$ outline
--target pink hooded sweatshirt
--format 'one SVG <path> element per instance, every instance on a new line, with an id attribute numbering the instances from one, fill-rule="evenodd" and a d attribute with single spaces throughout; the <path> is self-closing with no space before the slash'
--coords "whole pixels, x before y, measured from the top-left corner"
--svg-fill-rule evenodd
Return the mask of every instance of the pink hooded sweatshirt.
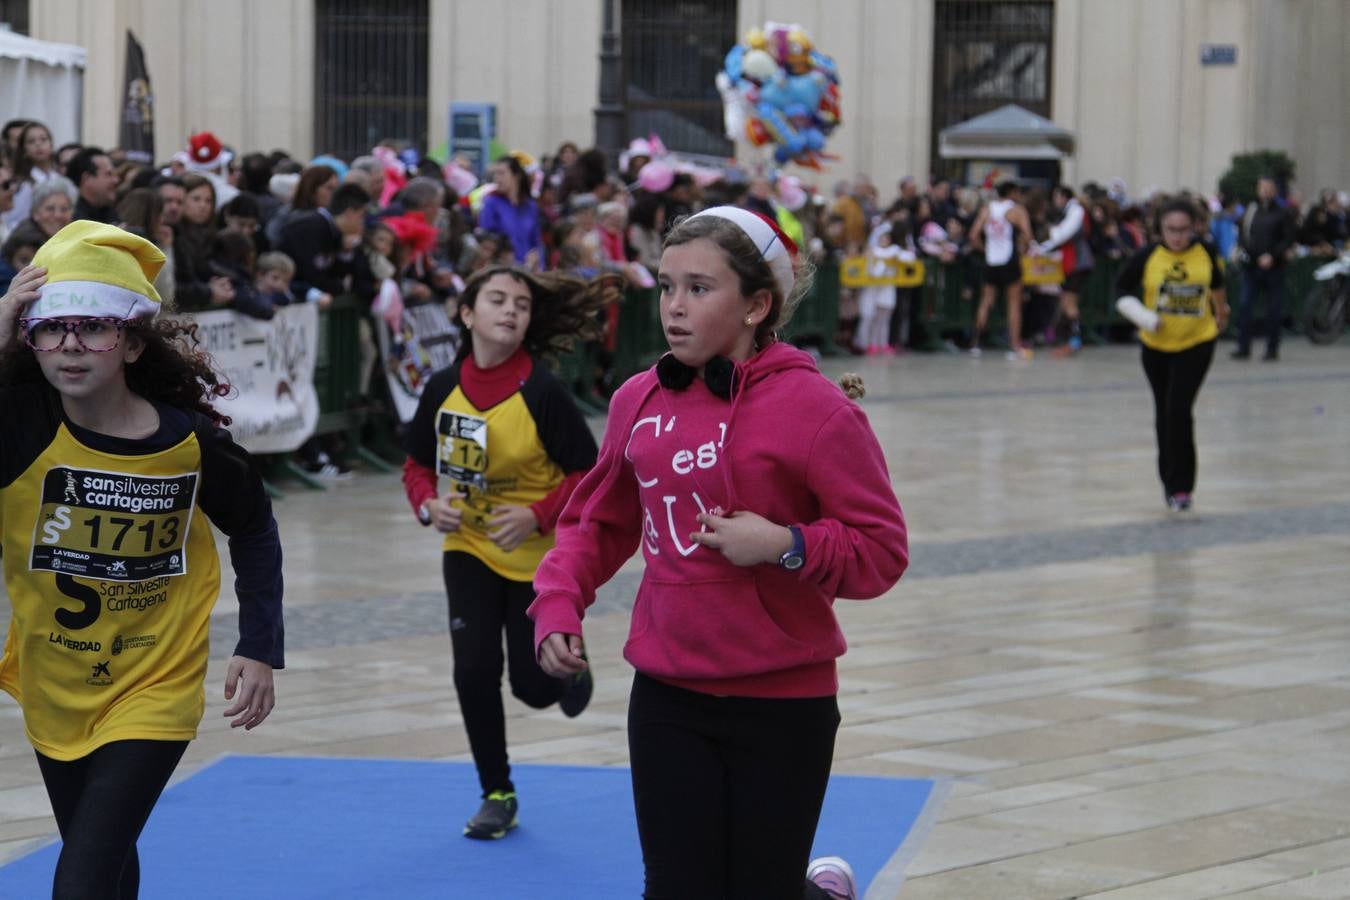
<path id="1" fill-rule="evenodd" d="M 542 561 L 534 581 L 537 598 L 528 611 L 535 623 L 536 649 L 549 633 L 581 634 L 581 618 L 596 592 L 641 545 L 647 565 L 634 606 L 624 657 L 640 672 L 681 688 L 717 695 L 761 697 L 816 697 L 837 694 L 836 660 L 847 648 L 832 608 L 835 597 L 866 599 L 881 595 L 896 583 L 908 564 L 906 528 L 880 446 L 862 410 L 819 372 L 811 356 L 784 343 L 773 343 L 740 367 L 740 383 L 730 403 L 713 395 L 699 378 L 683 391 L 661 388 L 654 368 L 631 378 L 614 396 L 598 462 L 573 493 L 558 524 L 556 545 Z M 736 567 L 717 551 L 691 542 L 689 534 L 702 529 L 695 516 L 720 506 L 725 514 L 748 509 L 777 524 L 800 526 L 805 538 L 805 565 L 794 573 L 773 564 Z"/>

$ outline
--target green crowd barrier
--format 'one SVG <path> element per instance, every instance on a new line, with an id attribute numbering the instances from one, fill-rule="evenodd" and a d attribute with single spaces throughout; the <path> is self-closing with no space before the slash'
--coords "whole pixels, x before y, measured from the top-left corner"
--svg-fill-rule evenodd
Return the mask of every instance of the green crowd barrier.
<path id="1" fill-rule="evenodd" d="M 616 383 L 620 383 L 633 375 L 650 367 L 668 348 L 660 320 L 658 289 L 629 288 L 625 293 L 619 317 L 613 366 Z"/>
<path id="2" fill-rule="evenodd" d="M 366 311 L 354 295 L 337 296 L 329 309 L 320 312 L 315 384 L 321 410 L 315 435 L 345 434 L 348 450 L 378 469 L 388 469 L 397 454 L 396 425 L 387 405 L 371 404 L 365 395 L 361 367 L 361 321 Z M 972 258 L 951 264 L 925 260 L 925 281 L 914 297 L 925 333 L 924 350 L 942 350 L 950 339 L 967 335 L 972 330 L 982 282 L 982 259 Z M 659 318 L 659 290 L 630 288 L 624 293 L 612 366 L 616 384 L 649 367 L 668 349 Z M 812 285 L 785 331 L 787 340 L 815 343 L 825 356 L 842 352 L 836 343 L 841 288 L 838 262 L 828 261 L 817 267 Z M 1133 332 L 1115 308 L 1115 281 L 1126 260 L 1099 259 L 1079 299 L 1085 340 L 1096 344 Z M 595 347 L 578 342 L 551 362 L 561 378 L 574 391 L 585 412 L 603 413 L 604 401 L 591 389 L 599 367 Z M 1286 328 L 1301 334 L 1306 300 L 1314 285 L 1313 272 L 1326 260 L 1304 256 L 1290 261 L 1285 268 L 1284 312 Z M 1228 333 L 1235 333 L 1244 275 L 1240 265 L 1225 266 L 1232 316 Z M 986 335 L 997 338 L 1006 328 L 1005 305 L 1000 297 L 986 329 Z M 296 466 L 288 466 L 285 472 L 311 485 L 323 487 Z M 387 388 L 378 371 L 371 384 L 377 399 Z M 1264 322 L 1262 297 L 1253 311 L 1253 322 Z"/>
<path id="3" fill-rule="evenodd" d="M 361 322 L 366 313 L 363 304 L 353 295 L 338 295 L 329 308 L 319 312 L 314 385 L 319 404 L 319 416 L 313 437 L 340 434 L 344 436 L 347 453 L 356 456 L 377 471 L 393 471 L 391 460 L 400 458 L 396 437 L 397 424 L 388 404 L 373 403 L 364 393 L 365 385 L 362 371 Z M 326 489 L 326 485 L 301 467 L 287 454 L 265 461 L 264 471 L 284 474 L 312 489 Z M 382 372 L 377 371 L 370 384 L 377 398 L 388 391 Z M 269 484 L 269 491 L 276 497 L 281 493 Z"/>
<path id="4" fill-rule="evenodd" d="M 660 320 L 658 289 L 629 288 L 625 293 L 620 313 L 613 369 L 618 382 L 648 368 L 655 363 L 668 348 Z M 835 339 L 839 316 L 839 268 L 835 262 L 826 262 L 816 270 L 810 291 L 805 295 L 784 332 L 785 338 L 797 342 L 809 342 L 818 345 L 823 355 L 831 355 L 839 352 Z"/>
<path id="5" fill-rule="evenodd" d="M 314 434 L 321 435 L 349 431 L 360 425 L 352 407 L 361 394 L 359 366 L 360 354 L 360 322 L 363 312 L 357 299 L 350 294 L 334 297 L 331 307 L 319 313 L 319 331 L 314 380 L 321 413 Z"/>
<path id="6" fill-rule="evenodd" d="M 811 342 L 818 346 L 822 355 L 835 355 L 840 351 L 835 342 L 839 319 L 840 273 L 838 264 L 832 260 L 820 264 L 815 270 L 810 290 L 802 298 L 792 318 L 783 330 L 783 336 L 788 340 L 796 342 Z"/>

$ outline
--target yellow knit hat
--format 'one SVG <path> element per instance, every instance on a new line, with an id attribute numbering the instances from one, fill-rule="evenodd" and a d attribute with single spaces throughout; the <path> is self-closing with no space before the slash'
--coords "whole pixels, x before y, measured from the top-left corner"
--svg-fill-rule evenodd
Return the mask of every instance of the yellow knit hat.
<path id="1" fill-rule="evenodd" d="M 64 227 L 37 251 L 31 264 L 47 268 L 47 280 L 38 299 L 29 306 L 27 317 L 102 316 L 129 319 L 157 315 L 162 302 L 152 283 L 165 262 L 165 255 L 151 242 L 114 226 L 81 219 Z"/>

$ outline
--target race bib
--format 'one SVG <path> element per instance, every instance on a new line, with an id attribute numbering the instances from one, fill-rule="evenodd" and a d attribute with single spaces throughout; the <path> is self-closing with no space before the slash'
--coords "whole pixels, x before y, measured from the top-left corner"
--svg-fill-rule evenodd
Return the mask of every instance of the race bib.
<path id="1" fill-rule="evenodd" d="M 1164 281 L 1159 288 L 1157 303 L 1158 312 L 1178 316 L 1199 317 L 1205 315 L 1207 294 L 1205 286 L 1192 282 Z"/>
<path id="2" fill-rule="evenodd" d="M 438 421 L 438 472 L 455 482 L 481 491 L 487 488 L 488 447 L 487 442 L 487 423 L 484 418 L 448 410 L 441 410 Z"/>
<path id="3" fill-rule="evenodd" d="M 43 571 L 111 581 L 134 581 L 186 574 L 188 565 L 184 549 L 195 502 L 198 473 L 166 476 L 152 476 L 55 466 L 46 473 L 29 562 L 30 571 Z"/>

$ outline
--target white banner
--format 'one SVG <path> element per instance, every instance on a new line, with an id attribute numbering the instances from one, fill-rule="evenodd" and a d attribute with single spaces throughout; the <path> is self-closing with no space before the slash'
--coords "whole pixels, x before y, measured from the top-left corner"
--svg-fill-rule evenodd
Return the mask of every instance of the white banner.
<path id="1" fill-rule="evenodd" d="M 318 313 L 315 304 L 303 303 L 277 308 L 273 320 L 261 320 L 228 310 L 197 312 L 190 317 L 198 323 L 199 348 L 210 354 L 214 366 L 234 389 L 229 397 L 213 401 L 217 409 L 232 419 L 228 429 L 235 441 L 252 453 L 279 453 L 297 450 L 313 433 L 319 417 L 319 405 L 314 380 L 318 341 Z"/>
<path id="2" fill-rule="evenodd" d="M 406 305 L 402 308 L 398 332 L 393 334 L 384 316 L 376 316 L 376 331 L 380 354 L 394 406 L 401 422 L 408 423 L 415 413 L 423 387 L 432 374 L 451 365 L 459 349 L 459 331 L 449 317 L 444 302 L 433 302 Z"/>

